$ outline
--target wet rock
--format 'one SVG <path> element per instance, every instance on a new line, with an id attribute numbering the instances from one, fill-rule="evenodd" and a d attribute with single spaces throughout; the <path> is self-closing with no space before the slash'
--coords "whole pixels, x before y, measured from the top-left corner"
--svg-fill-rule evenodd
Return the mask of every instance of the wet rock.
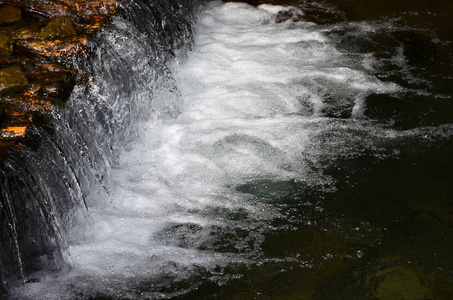
<path id="1" fill-rule="evenodd" d="M 83 18 L 79 18 L 77 23 L 77 27 L 78 31 L 84 32 L 86 34 L 92 34 L 97 32 L 102 26 L 110 21 L 110 16 L 106 15 L 90 15 L 88 16 L 84 16 Z"/>
<path id="2" fill-rule="evenodd" d="M 41 85 L 34 83 L 32 83 L 29 87 L 24 93 L 25 96 L 31 97 L 40 96 L 38 95 L 42 94 L 42 90 L 43 90 Z"/>
<path id="3" fill-rule="evenodd" d="M 59 100 L 65 101 L 69 97 L 72 90 L 74 86 L 75 82 L 71 72 L 67 71 L 60 71 L 58 72 L 37 72 L 29 75 L 30 81 L 33 82 L 33 87 L 26 92 L 31 96 L 38 95 L 55 98 Z"/>
<path id="4" fill-rule="evenodd" d="M 59 17 L 61 18 L 52 19 L 49 24 L 42 28 L 39 33 L 39 39 L 45 39 L 64 38 L 76 35 L 76 30 L 74 26 L 70 17 Z"/>
<path id="5" fill-rule="evenodd" d="M 50 17 L 70 15 L 80 15 L 113 14 L 116 10 L 116 0 L 21 0 L 20 5 L 30 12 L 39 14 Z M 20 1 L 14 0 L 5 0 L 4 3 L 13 4 Z"/>
<path id="6" fill-rule="evenodd" d="M 294 22 L 299 22 L 303 20 L 305 18 L 304 17 L 300 12 L 295 9 L 289 9 L 291 10 L 280 11 L 276 16 L 276 20 L 275 18 L 276 23 L 282 23 L 286 21 L 290 20 Z"/>
<path id="7" fill-rule="evenodd" d="M 26 53 L 15 53 L 10 56 L 0 56 L 0 69 L 9 67 L 14 66 L 20 66 L 26 75 L 28 80 L 28 74 L 38 72 L 53 72 L 64 71 L 71 72 L 60 65 L 51 61 L 52 60 L 41 57 L 34 57 Z M 78 72 L 72 71 L 75 75 Z"/>
<path id="8" fill-rule="evenodd" d="M 0 140 L 0 168 L 2 168 L 4 167 L 4 163 L 6 159 L 8 156 L 8 152 L 10 148 L 15 147 L 16 147 L 14 144 Z M 1 292 L 0 294 L 1 296 Z"/>
<path id="9" fill-rule="evenodd" d="M 13 52 L 13 45 L 14 43 L 12 38 L 8 35 L 0 32 L 0 55 L 11 55 Z"/>
<path id="10" fill-rule="evenodd" d="M 55 99 L 48 97 L 42 96 L 32 97 L 19 95 L 15 97 L 4 103 L 4 115 L 8 120 L 10 125 L 15 125 L 33 122 L 36 116 L 36 112 L 42 114 L 51 112 Z"/>
<path id="11" fill-rule="evenodd" d="M 116 9 L 116 0 L 3 0 L 0 11 L 0 144 L 5 141 L 9 144 L 22 146 L 29 128 L 36 127 L 48 127 L 52 118 L 51 114 L 56 105 L 60 105 L 69 98 L 75 84 L 86 84 L 89 80 L 85 73 L 72 69 L 68 70 L 74 56 L 83 55 L 90 51 L 88 44 L 88 37 L 95 33 L 105 24 L 109 22 L 110 16 Z M 4 158 L 0 157 L 0 164 Z M 7 151 L 3 151 L 6 157 Z"/>
<path id="12" fill-rule="evenodd" d="M 4 108 L 0 103 L 0 124 L 3 123 L 4 118 L 5 114 L 5 112 Z"/>
<path id="13" fill-rule="evenodd" d="M 53 110 L 55 99 L 49 97 L 39 96 L 33 97 L 21 95 L 18 95 L 13 98 L 9 98 L 8 100 L 3 100 L 3 120 L 1 123 L 0 140 L 7 140 L 11 142 L 16 142 L 20 139 L 26 137 L 27 128 L 34 126 L 45 126 L 48 122 L 50 114 Z"/>
<path id="14" fill-rule="evenodd" d="M 35 55 L 52 59 L 60 58 L 69 57 L 73 55 L 80 55 L 88 52 L 88 41 L 86 36 L 75 36 L 63 39 L 45 40 L 36 40 L 30 39 L 18 41 L 18 47 Z"/>
<path id="15" fill-rule="evenodd" d="M 75 0 L 77 1 L 66 0 L 66 2 L 71 3 L 74 8 L 79 14 L 82 13 L 87 15 L 92 14 L 102 14 L 106 15 L 115 13 L 116 9 L 116 0 Z"/>
<path id="16" fill-rule="evenodd" d="M 16 127 L 32 125 L 36 123 L 41 119 L 43 115 L 49 115 L 54 107 L 55 99 L 48 97 L 40 96 L 36 97 L 32 97 L 19 95 L 3 103 L 4 113 L 4 120 L 7 122 L 4 122 L 3 127 Z"/>
<path id="17" fill-rule="evenodd" d="M 434 299 L 435 295 L 431 289 L 423 285 L 416 270 L 411 269 L 400 266 L 390 268 L 380 271 L 378 274 L 382 279 L 376 292 L 376 299 Z"/>
<path id="18" fill-rule="evenodd" d="M 26 128 L 27 130 L 28 126 L 9 126 L 5 128 L 3 128 L 1 129 L 0 138 L 3 140 L 11 140 L 24 137 L 26 133 Z"/>
<path id="19" fill-rule="evenodd" d="M 24 90 L 28 84 L 28 81 L 21 69 L 21 68 L 17 66 L 0 69 L 0 94 L 4 94 L 15 93 L 20 92 Z"/>
<path id="20" fill-rule="evenodd" d="M 22 12 L 20 8 L 13 6 L 9 5 L 5 5 L 5 6 L 0 7 L 0 25 L 2 25 L 16 23 L 20 22 L 22 19 Z"/>

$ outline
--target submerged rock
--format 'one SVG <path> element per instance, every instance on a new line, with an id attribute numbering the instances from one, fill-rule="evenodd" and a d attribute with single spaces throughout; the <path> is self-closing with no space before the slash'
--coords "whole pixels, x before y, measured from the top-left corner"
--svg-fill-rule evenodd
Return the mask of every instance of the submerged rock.
<path id="1" fill-rule="evenodd" d="M 13 6 L 9 5 L 5 5 L 5 6 L 0 7 L 0 25 L 10 24 L 15 23 L 22 21 L 22 12 L 20 8 Z"/>
<path id="2" fill-rule="evenodd" d="M 59 17 L 61 18 L 52 19 L 46 26 L 42 27 L 39 33 L 39 38 L 44 39 L 64 38 L 76 35 L 76 30 L 74 26 L 70 17 Z"/>
<path id="3" fill-rule="evenodd" d="M 375 295 L 377 299 L 435 299 L 436 296 L 432 290 L 423 285 L 417 272 L 413 269 L 397 266 L 380 271 L 379 275 L 381 276 L 382 280 L 378 287 Z"/>
<path id="4" fill-rule="evenodd" d="M 0 69 L 0 94 L 16 93 L 20 92 L 24 90 L 28 84 L 28 81 L 21 69 L 21 68 L 17 66 Z"/>

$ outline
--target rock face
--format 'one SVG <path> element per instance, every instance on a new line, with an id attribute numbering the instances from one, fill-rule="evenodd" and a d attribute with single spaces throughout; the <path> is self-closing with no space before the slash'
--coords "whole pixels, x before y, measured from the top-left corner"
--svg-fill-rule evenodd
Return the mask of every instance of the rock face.
<path id="1" fill-rule="evenodd" d="M 15 281 L 28 276 L 28 272 L 36 271 L 35 261 L 41 261 L 42 254 L 49 252 L 58 247 L 55 242 L 58 232 L 51 232 L 56 228 L 54 224 L 60 216 L 53 216 L 54 210 L 47 212 L 48 205 L 61 207 L 60 213 L 70 213 L 73 203 L 64 200 L 80 197 L 72 195 L 74 187 L 78 188 L 77 178 L 69 185 L 65 178 L 60 177 L 50 167 L 55 166 L 55 170 L 61 171 L 51 156 L 35 157 L 47 151 L 51 140 L 57 140 L 59 130 L 55 130 L 55 110 L 62 111 L 75 85 L 82 85 L 88 82 L 87 75 L 73 67 L 76 56 L 85 55 L 90 52 L 88 39 L 110 20 L 110 15 L 116 11 L 115 0 L 0 0 L 0 186 L 0 231 L 2 235 L 0 239 L 0 299 L 8 298 L 9 280 Z M 41 179 L 47 182 L 52 182 L 61 187 L 49 192 L 46 188 L 38 188 Z M 41 263 L 51 268 L 47 259 Z M 53 201 L 62 201 L 61 205 L 55 205 Z M 58 258 L 49 263 L 57 265 Z M 29 256 L 36 256 L 36 260 L 32 260 Z M 72 162 L 64 162 L 69 167 Z M 60 150 L 52 148 L 50 152 Z M 30 185 L 27 180 L 34 181 Z"/>
<path id="2" fill-rule="evenodd" d="M 67 71 L 57 71 L 55 72 L 36 72 L 29 75 L 30 80 L 33 82 L 33 86 L 25 93 L 25 96 L 33 97 L 40 96 L 49 97 L 65 101 L 69 98 L 71 92 L 75 82 L 71 72 Z"/>
<path id="3" fill-rule="evenodd" d="M 29 11 L 52 17 L 59 16 L 63 16 L 102 15 L 109 15 L 115 13 L 116 9 L 116 0 L 6 0 L 5 3 L 22 7 Z"/>
<path id="4" fill-rule="evenodd" d="M 70 17 L 58 17 L 60 18 L 53 19 L 45 26 L 40 29 L 39 36 L 40 39 L 45 39 L 64 38 L 76 35 L 76 30 L 74 26 Z"/>
<path id="5" fill-rule="evenodd" d="M 12 38 L 8 34 L 2 33 L 0 31 L 0 55 L 11 55 L 13 52 L 13 45 L 14 43 Z"/>
<path id="6" fill-rule="evenodd" d="M 17 7 L 9 5 L 7 5 L 0 8 L 0 25 L 10 24 L 20 22 L 22 19 L 22 10 Z"/>
<path id="7" fill-rule="evenodd" d="M 87 75 L 71 70 L 71 62 L 75 55 L 84 55 L 90 51 L 88 44 L 89 36 L 97 32 L 103 25 L 109 21 L 110 15 L 116 13 L 116 0 L 0 0 L 0 155 L 0 167 L 5 159 L 6 149 L 12 145 L 22 145 L 21 140 L 26 137 L 27 129 L 31 126 L 41 126 L 55 105 L 62 105 L 68 98 L 75 84 L 85 84 Z"/>
<path id="8" fill-rule="evenodd" d="M 20 67 L 16 66 L 0 69 L 0 95 L 5 94 L 13 93 L 17 93 L 22 91 L 28 86 L 28 81 Z"/>

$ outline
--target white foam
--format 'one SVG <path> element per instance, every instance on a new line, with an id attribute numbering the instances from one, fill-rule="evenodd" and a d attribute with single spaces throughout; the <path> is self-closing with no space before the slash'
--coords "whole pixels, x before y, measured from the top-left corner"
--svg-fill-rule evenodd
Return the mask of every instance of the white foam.
<path id="1" fill-rule="evenodd" d="M 313 175 L 307 166 L 307 147 L 312 136 L 324 129 L 329 122 L 321 113 L 326 104 L 320 91 L 332 89 L 334 93 L 352 95 L 351 111 L 355 105 L 354 117 L 359 117 L 362 98 L 368 92 L 391 92 L 399 90 L 397 85 L 382 82 L 361 71 L 348 68 L 341 55 L 323 34 L 309 23 L 288 21 L 275 23 L 276 14 L 289 7 L 263 5 L 256 8 L 242 3 L 209 3 L 197 22 L 194 50 L 185 61 L 174 67 L 183 101 L 182 112 L 176 119 L 153 121 L 145 125 L 147 133 L 121 157 L 120 167 L 114 171 L 115 188 L 110 207 L 91 207 L 93 234 L 75 238 L 70 250 L 74 270 L 66 277 L 60 277 L 61 293 L 65 293 L 65 280 L 76 286 L 84 286 L 84 280 L 100 282 L 99 286 L 90 288 L 103 290 L 102 283 L 112 278 L 148 278 L 165 273 L 165 269 L 174 264 L 187 267 L 201 265 L 207 268 L 234 260 L 252 259 L 246 254 L 216 253 L 215 249 L 201 250 L 197 247 L 213 238 L 212 228 L 241 228 L 249 226 L 250 238 L 259 242 L 261 233 L 248 223 L 264 222 L 277 216 L 272 206 L 250 201 L 251 196 L 237 192 L 235 187 L 250 181 L 264 179 L 283 181 L 287 180 L 306 181 Z M 164 231 L 173 224 L 195 224 L 199 230 L 185 232 L 181 237 L 173 235 L 176 231 Z M 247 214 L 245 219 L 233 220 L 220 213 L 219 209 Z M 188 246 L 179 245 L 191 233 L 195 236 Z M 322 184 L 323 178 L 318 176 L 315 181 Z M 38 284 L 34 284 L 30 290 L 32 295 Z M 56 285 L 51 279 L 48 284 Z"/>

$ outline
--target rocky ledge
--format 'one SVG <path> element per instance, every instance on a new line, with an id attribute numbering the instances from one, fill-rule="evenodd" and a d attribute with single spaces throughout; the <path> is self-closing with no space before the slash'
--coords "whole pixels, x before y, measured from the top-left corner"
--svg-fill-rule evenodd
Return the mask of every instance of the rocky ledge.
<path id="1" fill-rule="evenodd" d="M 4 161 L 10 148 L 22 145 L 29 129 L 35 126 L 46 126 L 51 123 L 50 113 L 55 105 L 62 105 L 68 98 L 75 84 L 82 84 L 86 82 L 86 76 L 72 69 L 71 62 L 74 56 L 82 55 L 90 51 L 88 44 L 88 38 L 109 21 L 109 17 L 116 12 L 116 0 L 0 0 L 0 166 Z"/>

